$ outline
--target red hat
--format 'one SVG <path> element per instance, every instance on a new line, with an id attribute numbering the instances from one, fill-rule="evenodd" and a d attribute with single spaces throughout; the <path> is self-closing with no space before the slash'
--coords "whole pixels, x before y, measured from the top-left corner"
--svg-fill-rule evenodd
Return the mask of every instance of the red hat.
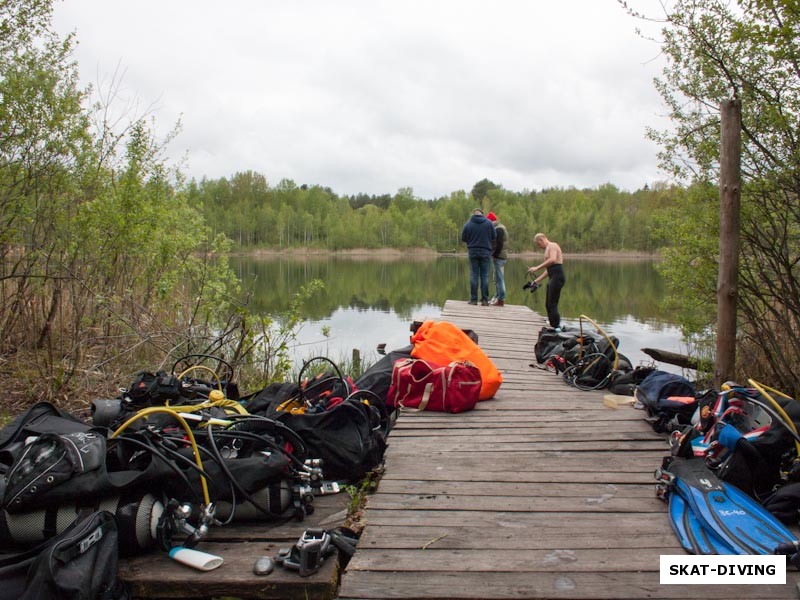
<path id="1" fill-rule="evenodd" d="M 490 212 L 486 215 L 487 219 L 488 219 L 493 222 L 497 221 L 497 217 L 494 212 Z"/>

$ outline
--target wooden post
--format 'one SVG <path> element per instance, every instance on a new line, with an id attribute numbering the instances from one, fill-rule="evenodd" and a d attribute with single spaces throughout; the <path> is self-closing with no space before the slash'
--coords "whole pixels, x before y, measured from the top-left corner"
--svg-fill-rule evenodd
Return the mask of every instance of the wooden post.
<path id="1" fill-rule="evenodd" d="M 361 363 L 360 350 L 355 347 L 352 351 L 352 368 L 354 377 L 359 377 L 361 374 Z"/>
<path id="2" fill-rule="evenodd" d="M 723 102 L 720 107 L 721 124 L 720 171 L 719 193 L 720 197 L 720 224 L 719 263 L 717 293 L 718 311 L 716 345 L 715 384 L 718 388 L 722 383 L 735 378 L 738 283 L 740 232 L 741 177 L 740 166 L 741 140 L 741 99 L 731 99 Z"/>

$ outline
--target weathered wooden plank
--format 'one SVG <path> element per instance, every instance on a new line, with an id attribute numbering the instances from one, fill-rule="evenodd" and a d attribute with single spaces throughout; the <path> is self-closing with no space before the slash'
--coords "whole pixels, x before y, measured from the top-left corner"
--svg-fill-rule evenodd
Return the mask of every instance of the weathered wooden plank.
<path id="1" fill-rule="evenodd" d="M 380 549 L 360 548 L 347 567 L 348 573 L 360 571 L 388 571 L 392 572 L 449 571 L 459 570 L 471 574 L 496 572 L 501 571 L 514 573 L 531 572 L 565 572 L 569 573 L 602 571 L 607 572 L 658 571 L 662 548 L 639 548 L 622 559 L 619 552 L 599 552 L 595 549 L 574 548 L 567 540 L 556 548 L 534 549 L 493 549 L 490 553 L 483 549 Z"/>
<path id="2" fill-rule="evenodd" d="M 577 497 L 533 496 L 522 497 L 510 496 L 468 496 L 444 494 L 385 494 L 381 493 L 368 497 L 367 508 L 411 510 L 435 510 L 482 511 L 500 507 L 507 512 L 608 512 L 612 513 L 636 511 L 640 512 L 665 513 L 665 505 L 655 497 L 646 497 L 626 498 L 607 493 Z"/>
<path id="3" fill-rule="evenodd" d="M 554 432 L 552 427 L 531 427 L 529 428 L 488 428 L 470 430 L 436 429 L 395 431 L 391 438 L 394 443 L 419 443 L 420 438 L 429 439 L 436 445 L 456 442 L 475 441 L 482 444 L 491 443 L 500 444 L 505 443 L 546 442 L 561 441 L 565 434 Z M 632 431 L 624 429 L 613 431 L 607 429 L 599 434 L 589 431 L 585 426 L 576 429 L 573 433 L 577 439 L 590 434 L 593 442 L 604 441 L 643 441 L 649 443 L 657 443 L 665 451 L 667 447 L 662 440 L 653 440 L 652 435 L 645 431 Z M 450 446 L 441 446 L 442 450 Z"/>
<path id="4" fill-rule="evenodd" d="M 456 414 L 402 412 L 396 422 L 393 432 L 409 428 L 417 428 L 421 429 L 449 427 L 470 429 L 481 428 L 495 424 L 524 426 L 529 425 L 540 425 L 544 426 L 569 423 L 571 432 L 576 425 L 611 427 L 623 417 L 627 417 L 626 422 L 620 425 L 621 428 L 634 429 L 648 432 L 654 439 L 658 437 L 667 438 L 659 435 L 652 436 L 654 432 L 647 423 L 643 421 L 641 412 L 627 409 L 610 409 L 593 414 L 590 421 L 583 412 L 569 410 L 554 410 L 534 412 L 528 411 L 473 411 Z"/>
<path id="5" fill-rule="evenodd" d="M 542 450 L 561 452 L 618 452 L 651 450 L 668 454 L 668 449 L 661 440 L 652 440 L 634 439 L 633 441 L 621 440 L 592 439 L 588 440 L 566 440 L 526 441 L 519 439 L 503 442 L 492 439 L 463 441 L 458 437 L 454 440 L 444 437 L 434 439 L 426 438 L 430 456 L 439 456 L 446 453 L 475 452 L 493 452 L 497 451 L 512 453 Z M 397 444 L 398 451 L 402 453 L 405 447 L 409 446 L 415 452 L 419 452 L 419 444 L 410 443 L 406 445 Z"/>
<path id="6" fill-rule="evenodd" d="M 297 571 L 290 571 L 277 566 L 269 576 L 258 576 L 253 573 L 254 561 L 261 556 L 274 556 L 280 547 L 276 544 L 244 542 L 239 540 L 228 542 L 207 542 L 197 549 L 223 557 L 224 563 L 214 571 L 202 572 L 172 561 L 165 553 L 152 553 L 120 563 L 120 575 L 128 584 L 134 598 L 198 598 L 227 597 L 282 600 L 316 598 L 333 598 L 336 593 L 338 573 L 338 561 L 333 557 L 328 558 L 317 573 L 307 577 L 300 577 Z"/>
<path id="7" fill-rule="evenodd" d="M 794 585 L 775 585 L 753 586 L 731 585 L 659 585 L 659 574 L 653 571 L 603 572 L 512 572 L 508 571 L 471 573 L 458 569 L 450 572 L 359 572 L 358 578 L 343 577 L 339 600 L 367 600 L 409 598 L 436 600 L 517 600 L 549 598 L 559 600 L 586 600 L 671 599 L 701 598 L 712 600 L 729 600 L 733 598 L 793 599 L 798 596 Z M 616 556 L 619 561 L 624 562 L 624 558 Z"/>
<path id="8" fill-rule="evenodd" d="M 532 451 L 518 452 L 486 451 L 476 446 L 473 452 L 463 452 L 458 458 L 458 465 L 462 468 L 489 472 L 501 469 L 508 471 L 516 469 L 524 471 L 595 471 L 606 469 L 617 471 L 641 471 L 652 473 L 661 463 L 661 457 L 667 452 L 640 452 L 635 450 L 610 454 L 601 461 L 593 452 Z M 455 462 L 442 454 L 424 447 L 415 450 L 413 446 L 390 445 L 391 453 L 386 460 L 387 469 L 402 468 L 416 465 L 421 473 L 431 469 L 445 471 L 455 467 Z"/>
<path id="9" fill-rule="evenodd" d="M 609 495 L 620 497 L 654 498 L 654 491 L 637 484 L 626 485 L 603 483 L 581 483 L 569 482 L 565 483 L 555 482 L 551 483 L 531 482 L 497 482 L 414 480 L 385 479 L 380 481 L 377 489 L 383 494 L 406 494 L 411 493 L 428 495 L 437 494 L 477 496 L 523 496 L 527 497 L 542 496 L 567 497 L 567 496 L 590 497 Z"/>
<path id="10" fill-rule="evenodd" d="M 566 547 L 575 548 L 613 550 L 617 551 L 639 548 L 661 548 L 665 554 L 683 554 L 682 550 L 674 534 L 661 528 L 653 528 L 651 523 L 637 523 L 637 527 L 622 527 L 624 535 L 615 534 L 615 530 L 608 521 L 591 530 L 584 527 L 567 527 L 563 519 L 558 519 L 559 527 L 538 527 L 534 530 L 523 531 L 518 528 L 497 528 L 479 531 L 473 526 L 450 526 L 432 525 L 409 528 L 402 526 L 378 526 L 370 524 L 359 543 L 359 548 L 382 549 L 456 549 L 511 550 L 548 549 Z"/>
<path id="11" fill-rule="evenodd" d="M 649 470 L 627 472 L 611 471 L 514 471 L 499 470 L 481 471 L 466 469 L 456 466 L 448 469 L 426 469 L 425 476 L 428 481 L 463 481 L 490 483 L 495 482 L 544 483 L 587 483 L 651 485 L 653 481 L 653 472 Z M 382 476 L 380 485 L 387 481 L 399 481 L 418 480 L 422 474 L 419 469 L 405 470 L 401 468 L 394 468 Z"/>
<path id="12" fill-rule="evenodd" d="M 288 571 L 280 567 L 267 577 L 254 576 L 252 569 L 256 558 L 263 555 L 274 557 L 279 548 L 289 547 L 296 542 L 304 531 L 312 526 L 329 530 L 342 525 L 347 517 L 347 509 L 350 499 L 346 492 L 337 494 L 317 496 L 314 501 L 314 512 L 302 521 L 289 517 L 272 521 L 235 522 L 224 526 L 211 527 L 207 538 L 197 549 L 223 557 L 224 565 L 210 572 L 201 572 L 170 560 L 165 552 L 155 551 L 145 555 L 120 560 L 120 576 L 130 587 L 135 598 L 210 598 L 216 596 L 259 599 L 281 599 L 334 598 L 338 584 L 338 561 L 335 555 L 326 560 L 319 572 L 306 578 L 301 578 L 296 571 Z"/>
<path id="13" fill-rule="evenodd" d="M 588 401 L 584 399 L 554 396 L 543 396 L 539 400 L 528 398 L 505 398 L 501 401 L 493 401 L 479 402 L 476 406 L 475 411 L 512 411 L 516 413 L 523 411 L 538 411 L 567 410 L 587 412 L 594 411 L 605 413 L 612 411 L 620 413 L 624 410 L 635 411 L 635 408 L 619 409 L 613 409 L 603 406 L 601 397 L 598 401 Z M 636 411 L 643 420 L 644 416 L 641 411 Z M 592 419 L 593 415 L 585 414 L 585 418 Z"/>
<path id="14" fill-rule="evenodd" d="M 608 537 L 608 543 L 617 543 L 617 538 L 623 539 L 630 530 L 639 530 L 643 533 L 672 533 L 667 523 L 666 509 L 661 515 L 638 512 L 612 513 L 587 512 L 583 510 L 576 512 L 562 511 L 558 513 L 530 512 L 508 512 L 503 509 L 479 511 L 461 511 L 382 509 L 371 507 L 368 514 L 368 524 L 364 535 L 368 535 L 372 527 L 395 526 L 409 528 L 409 533 L 417 527 L 464 527 L 474 529 L 477 541 L 490 530 L 505 531 L 511 533 L 517 532 L 521 537 L 536 537 L 539 531 L 543 533 L 563 531 L 566 538 L 578 531 L 591 532 L 597 530 L 606 531 L 610 528 L 620 531 L 620 535 Z"/>

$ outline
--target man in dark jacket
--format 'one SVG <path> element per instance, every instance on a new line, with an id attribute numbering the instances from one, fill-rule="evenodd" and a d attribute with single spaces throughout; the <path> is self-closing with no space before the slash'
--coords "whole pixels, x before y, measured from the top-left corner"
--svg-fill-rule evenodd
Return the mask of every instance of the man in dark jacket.
<path id="1" fill-rule="evenodd" d="M 481 305 L 489 306 L 489 276 L 492 260 L 493 243 L 496 237 L 495 227 L 483 214 L 481 209 L 475 208 L 471 217 L 462 228 L 461 240 L 467 244 L 470 269 L 470 304 L 476 305 L 478 298 L 478 283 L 480 280 L 481 292 Z"/>

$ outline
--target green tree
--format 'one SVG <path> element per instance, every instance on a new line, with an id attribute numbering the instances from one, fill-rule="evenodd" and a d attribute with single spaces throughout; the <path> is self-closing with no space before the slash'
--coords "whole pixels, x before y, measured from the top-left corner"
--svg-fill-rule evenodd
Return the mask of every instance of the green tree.
<path id="1" fill-rule="evenodd" d="M 110 106 L 88 104 L 88 93 L 77 86 L 78 74 L 71 57 L 73 36 L 60 39 L 51 29 L 52 2 L 45 0 L 0 0 L 0 239 L 0 363 L 8 375 L 37 398 L 64 398 L 73 391 L 78 377 L 93 378 L 96 385 L 120 385 L 118 375 L 149 366 L 173 352 L 219 351 L 229 356 L 239 349 L 247 316 L 236 302 L 238 283 L 224 258 L 228 243 L 219 236 L 212 238 L 189 194 L 200 190 L 191 186 L 183 194 L 181 173 L 166 164 L 162 151 L 174 134 L 159 142 L 153 138 L 151 125 L 143 118 L 131 118 L 127 124 L 109 123 Z"/>
<path id="2" fill-rule="evenodd" d="M 71 192 L 79 183 L 74 171 L 85 162 L 90 143 L 87 117 L 82 108 L 85 92 L 77 87 L 78 75 L 70 59 L 73 42 L 71 37 L 61 40 L 49 31 L 51 2 L 7 1 L 0 2 L 0 158 L 0 315 L 0 349 L 4 352 L 43 346 L 61 305 L 64 289 L 56 275 L 59 265 L 68 264 L 68 219 L 75 213 L 76 205 Z"/>
<path id="3" fill-rule="evenodd" d="M 694 182 L 697 190 L 686 196 L 684 210 L 674 211 L 662 234 L 674 243 L 665 267 L 673 288 L 691 308 L 685 319 L 690 330 L 712 331 L 715 319 L 716 249 L 697 241 L 716 237 L 718 212 L 711 200 L 718 177 L 720 123 L 719 104 L 733 97 L 742 101 L 742 208 L 739 301 L 740 372 L 744 375 L 764 378 L 796 394 L 800 389 L 800 291 L 800 203 L 798 197 L 800 174 L 800 150 L 797 127 L 800 116 L 800 38 L 800 13 L 794 0 L 676 0 L 667 9 L 661 45 L 667 64 L 656 86 L 670 109 L 671 124 L 668 130 L 649 133 L 661 145 L 662 166 L 674 175 Z"/>
<path id="4" fill-rule="evenodd" d="M 488 195 L 490 191 L 498 188 L 499 186 L 486 178 L 484 178 L 474 184 L 471 191 L 471 195 L 474 200 L 480 204 Z"/>

